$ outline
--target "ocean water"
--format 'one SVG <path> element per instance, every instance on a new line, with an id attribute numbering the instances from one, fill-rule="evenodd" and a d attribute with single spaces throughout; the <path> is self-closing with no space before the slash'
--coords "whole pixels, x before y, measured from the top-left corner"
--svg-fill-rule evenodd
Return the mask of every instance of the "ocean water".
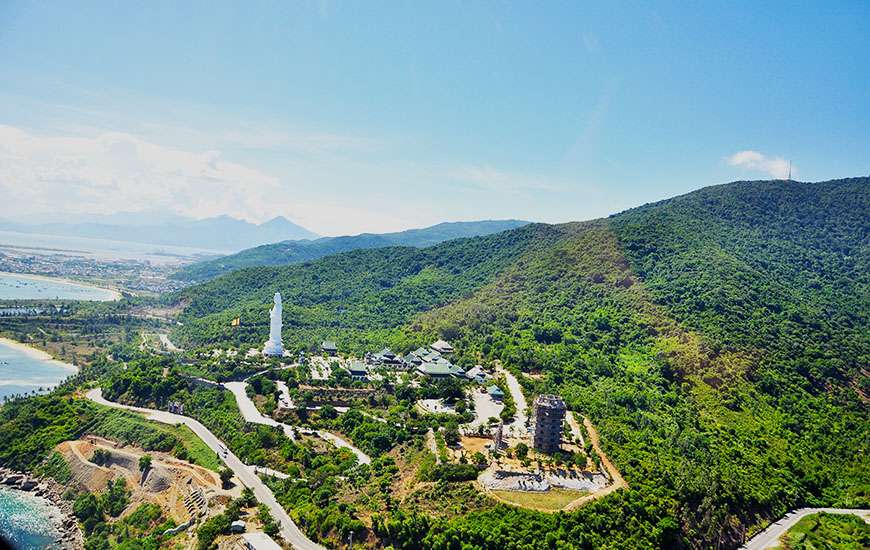
<path id="1" fill-rule="evenodd" d="M 0 535 L 3 541 L 8 543 L 17 550 L 61 549 L 61 546 L 55 542 L 60 535 L 58 527 L 62 518 L 60 511 L 47 500 L 25 492 L 16 491 L 0 486 Z"/>
<path id="2" fill-rule="evenodd" d="M 35 254 L 61 254 L 88 257 L 103 260 L 136 260 L 147 261 L 157 265 L 173 265 L 194 259 L 201 259 L 229 254 L 233 251 L 212 250 L 168 245 L 162 245 L 58 235 L 47 235 L 0 230 L 0 248 L 7 248 L 23 250 Z"/>
<path id="3" fill-rule="evenodd" d="M 100 301 L 108 301 L 116 299 L 116 295 L 109 290 L 86 285 L 51 280 L 47 278 L 37 278 L 8 273 L 0 273 L 0 300 L 47 299 L 58 299 Z"/>
<path id="4" fill-rule="evenodd" d="M 59 362 L 34 356 L 0 341 L 0 401 L 6 395 L 23 394 L 41 388 L 45 390 L 56 385 L 65 378 L 76 373 L 74 369 Z"/>

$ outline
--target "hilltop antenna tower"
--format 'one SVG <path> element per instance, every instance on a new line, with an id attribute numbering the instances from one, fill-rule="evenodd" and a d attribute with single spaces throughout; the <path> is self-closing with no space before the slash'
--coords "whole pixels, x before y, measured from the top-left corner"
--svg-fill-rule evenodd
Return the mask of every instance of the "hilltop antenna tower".
<path id="1" fill-rule="evenodd" d="M 791 160 L 789 160 L 788 178 L 788 182 L 792 180 L 792 173 L 791 164 Z"/>

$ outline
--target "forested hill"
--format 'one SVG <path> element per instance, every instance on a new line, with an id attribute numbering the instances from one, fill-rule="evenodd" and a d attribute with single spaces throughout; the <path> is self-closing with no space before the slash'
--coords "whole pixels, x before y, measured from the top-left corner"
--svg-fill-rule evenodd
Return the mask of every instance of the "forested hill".
<path id="1" fill-rule="evenodd" d="M 236 269 L 258 266 L 285 265 L 313 260 L 326 256 L 358 249 L 367 249 L 397 246 L 428 247 L 447 240 L 486 235 L 520 227 L 528 222 L 516 220 L 485 220 L 466 222 L 446 222 L 429 227 L 392 233 L 378 234 L 366 233 L 352 236 L 326 237 L 313 240 L 293 240 L 259 246 L 241 251 L 232 255 L 196 263 L 182 268 L 172 276 L 177 279 L 188 281 L 204 281 Z"/>
<path id="2" fill-rule="evenodd" d="M 425 249 L 393 248 L 355 251 L 293 266 L 242 270 L 186 290 L 174 297 L 188 304 L 177 336 L 188 344 L 245 343 L 260 346 L 267 336 L 267 313 L 272 292 L 285 294 L 285 343 L 290 347 L 311 347 L 324 337 L 334 338 L 343 350 L 360 352 L 388 345 L 402 352 L 441 334 L 454 342 L 461 365 L 496 358 L 512 369 L 541 372 L 541 379 L 520 378 L 531 392 L 556 391 L 598 425 L 603 444 L 632 487 L 556 520 L 531 512 L 496 510 L 431 522 L 393 515 L 408 537 L 454 539 L 482 547 L 515 548 L 551 537 L 587 547 L 736 547 L 753 526 L 801 505 L 870 506 L 870 463 L 865 452 L 870 436 L 867 366 L 870 362 L 870 178 L 821 182 L 738 182 L 704 189 L 597 221 L 552 226 L 537 224 L 490 236 L 450 241 Z M 242 327 L 229 326 L 235 316 L 242 316 Z"/>

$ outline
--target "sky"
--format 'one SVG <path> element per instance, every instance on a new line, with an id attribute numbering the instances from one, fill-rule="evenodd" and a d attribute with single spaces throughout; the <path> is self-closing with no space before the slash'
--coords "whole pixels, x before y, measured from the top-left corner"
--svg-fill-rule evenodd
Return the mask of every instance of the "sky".
<path id="1" fill-rule="evenodd" d="M 657 3 L 505 2 L 23 2 L 0 0 L 0 194 L 0 220 L 91 219 L 118 212 L 160 212 L 200 218 L 225 214 L 259 223 L 280 214 L 322 235 L 401 230 L 446 221 L 513 218 L 552 223 L 596 218 L 703 187 L 737 180 L 786 178 L 790 162 L 794 180 L 815 181 L 870 174 L 870 2 L 707 2 Z"/>

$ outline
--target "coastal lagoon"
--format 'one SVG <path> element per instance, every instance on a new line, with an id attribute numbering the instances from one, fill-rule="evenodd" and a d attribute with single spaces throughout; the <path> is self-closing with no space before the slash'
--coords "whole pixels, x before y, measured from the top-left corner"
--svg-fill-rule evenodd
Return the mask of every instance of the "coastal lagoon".
<path id="1" fill-rule="evenodd" d="M 98 301 L 109 301 L 118 299 L 119 295 L 116 291 L 72 282 L 60 279 L 22 274 L 6 273 L 0 273 L 0 300 L 51 299 Z"/>
<path id="2" fill-rule="evenodd" d="M 75 374 L 77 370 L 74 366 L 51 359 L 47 354 L 12 341 L 0 338 L 0 401 L 5 396 L 27 393 L 41 388 L 45 390 L 54 386 L 70 375 Z"/>
<path id="3" fill-rule="evenodd" d="M 33 254 L 49 255 L 54 254 L 70 255 L 99 260 L 132 260 L 148 262 L 154 265 L 174 265 L 194 260 L 198 260 L 230 254 L 232 250 L 225 251 L 166 245 L 162 245 L 58 235 L 47 235 L 0 230 L 0 249 L 8 249 L 19 252 L 24 251 Z"/>
<path id="4" fill-rule="evenodd" d="M 56 542 L 61 534 L 58 527 L 62 519 L 62 514 L 52 503 L 45 499 L 29 493 L 17 491 L 0 486 L 0 538 L 17 550 L 61 549 L 60 545 Z"/>

